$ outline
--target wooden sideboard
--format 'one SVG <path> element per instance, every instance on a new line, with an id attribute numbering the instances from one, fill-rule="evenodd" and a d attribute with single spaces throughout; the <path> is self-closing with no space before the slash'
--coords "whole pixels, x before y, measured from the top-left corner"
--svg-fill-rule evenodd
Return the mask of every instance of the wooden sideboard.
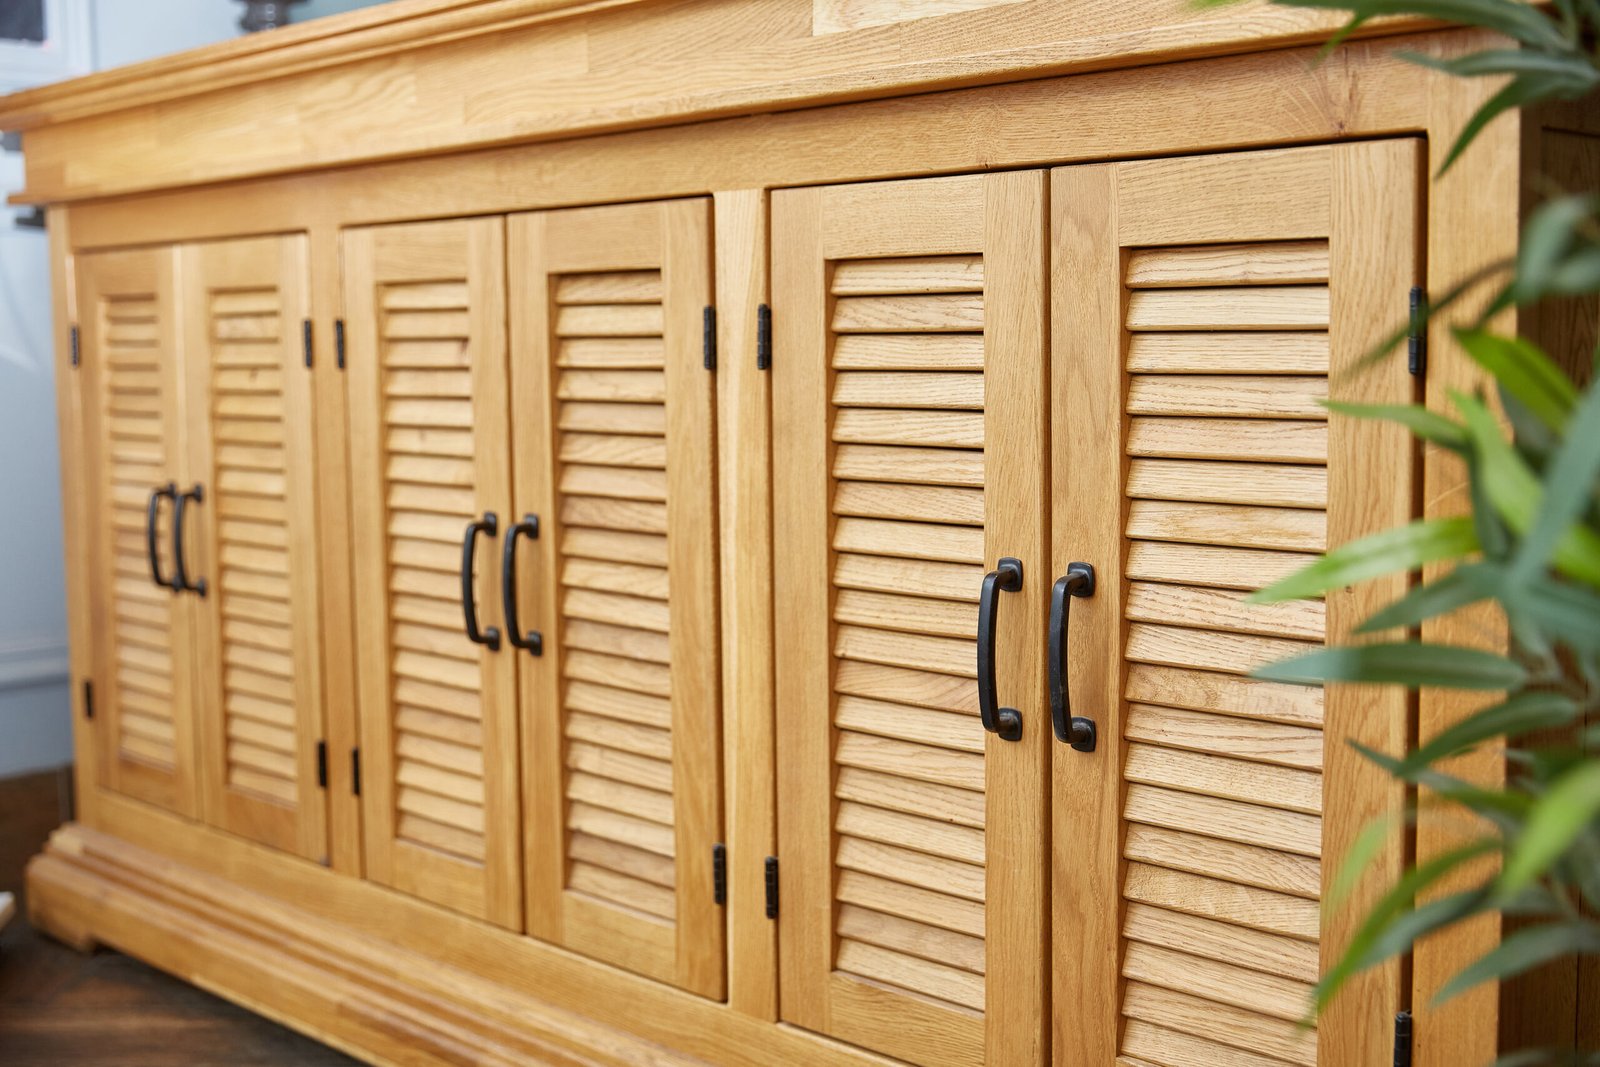
<path id="1" fill-rule="evenodd" d="M 1260 5 L 1202 11 L 1181 2 L 1075 6 L 1043 0 L 405 0 L 1 99 L 0 127 L 24 130 L 29 201 L 47 205 L 52 246 L 79 806 L 28 875 L 31 919 L 68 942 L 118 947 L 377 1064 L 1361 1066 L 1392 1062 L 1396 1012 L 1415 1012 L 1415 1064 L 1461 1067 L 1525 1039 L 1572 1039 L 1579 1017 L 1576 971 L 1430 1004 L 1445 979 L 1499 938 L 1492 924 L 1464 928 L 1361 975 L 1312 1029 L 1300 1026 L 1312 983 L 1405 862 L 1449 847 L 1453 827 L 1432 813 L 1389 835 L 1347 907 L 1320 908 L 1340 856 L 1407 797 L 1345 742 L 1398 751 L 1463 712 L 1458 696 L 1283 687 L 1249 678 L 1252 666 L 1344 635 L 1403 578 L 1275 608 L 1242 597 L 1334 543 L 1463 504 L 1462 471 L 1392 427 L 1326 415 L 1323 398 L 1434 403 L 1480 382 L 1437 321 L 1418 342 L 1428 358 L 1354 369 L 1412 305 L 1514 250 L 1520 220 L 1547 186 L 1596 183 L 1600 117 L 1574 109 L 1500 118 L 1452 172 L 1433 179 L 1447 147 L 1492 84 L 1454 81 L 1399 58 L 1482 47 L 1473 33 L 1392 20 L 1319 60 L 1334 17 Z M 1593 346 L 1592 314 L 1522 322 L 1568 354 Z M 1432 623 L 1430 637 L 1482 634 L 1468 618 Z M 1504 772 L 1491 752 L 1462 769 L 1490 781 Z"/>

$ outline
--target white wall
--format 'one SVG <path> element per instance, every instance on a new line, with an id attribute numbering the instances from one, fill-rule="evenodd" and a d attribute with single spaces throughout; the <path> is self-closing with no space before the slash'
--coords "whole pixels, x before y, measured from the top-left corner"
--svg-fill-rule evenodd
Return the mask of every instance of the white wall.
<path id="1" fill-rule="evenodd" d="M 17 229 L 12 220 L 23 212 L 0 206 L 0 777 L 70 762 L 71 754 L 57 437 L 52 378 L 50 296 L 46 237 L 42 231 Z M 237 35 L 240 5 L 222 0 L 91 0 L 89 7 L 93 63 L 97 69 L 129 63 Z M 21 157 L 15 153 L 0 153 L 0 198 L 22 186 Z M 0 93 L 20 86 L 6 83 L 6 71 L 0 68 Z"/>

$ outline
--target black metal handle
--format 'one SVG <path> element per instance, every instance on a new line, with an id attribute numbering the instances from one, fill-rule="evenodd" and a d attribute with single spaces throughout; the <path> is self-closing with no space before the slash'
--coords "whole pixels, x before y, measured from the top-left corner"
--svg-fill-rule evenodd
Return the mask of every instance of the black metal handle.
<path id="1" fill-rule="evenodd" d="M 1075 562 L 1069 564 L 1066 575 L 1058 579 L 1053 586 L 1049 622 L 1049 647 L 1047 651 L 1049 688 L 1054 729 L 1057 738 L 1077 751 L 1094 752 L 1097 742 L 1097 729 L 1095 721 L 1088 717 L 1072 715 L 1068 679 L 1069 650 L 1068 645 L 1069 601 L 1071 597 L 1087 598 L 1093 595 L 1096 583 L 1094 569 L 1089 563 Z"/>
<path id="2" fill-rule="evenodd" d="M 1022 728 L 1021 712 L 1013 708 L 999 707 L 995 676 L 995 638 L 998 591 L 1016 592 L 1022 587 L 1022 562 L 1014 557 L 1003 557 L 998 561 L 996 569 L 987 574 L 982 584 L 979 605 L 977 649 L 977 674 L 981 719 L 984 728 L 1006 740 L 1015 741 L 1020 739 Z"/>
<path id="3" fill-rule="evenodd" d="M 181 588 L 175 581 L 164 578 L 160 571 L 157 526 L 160 502 L 163 498 L 174 499 L 178 496 L 175 483 L 170 482 L 151 492 L 147 507 L 147 515 L 145 532 L 148 561 L 153 582 L 158 586 L 180 592 Z"/>
<path id="4" fill-rule="evenodd" d="M 496 513 L 486 511 L 482 519 L 472 521 L 467 524 L 463 540 L 460 576 L 466 635 L 472 642 L 485 645 L 492 650 L 498 650 L 500 646 L 500 631 L 493 626 L 479 632 L 474 584 L 474 562 L 478 532 L 484 532 L 494 537 L 499 529 Z"/>
<path id="5" fill-rule="evenodd" d="M 197 482 L 191 489 L 177 494 L 174 515 L 174 529 L 173 540 L 175 571 L 173 588 L 178 591 L 193 591 L 203 598 L 207 592 L 207 581 L 203 577 L 193 582 L 189 580 L 186 566 L 184 540 L 184 515 L 187 502 L 191 499 L 197 503 L 203 503 L 204 497 L 202 486 Z"/>
<path id="6" fill-rule="evenodd" d="M 516 547 L 520 536 L 524 535 L 536 540 L 539 535 L 539 520 L 537 515 L 529 514 L 507 530 L 502 556 L 502 588 L 503 610 L 508 639 L 514 647 L 524 649 L 536 656 L 542 655 L 542 634 L 536 630 L 530 630 L 524 635 L 521 630 L 518 616 L 516 566 Z"/>

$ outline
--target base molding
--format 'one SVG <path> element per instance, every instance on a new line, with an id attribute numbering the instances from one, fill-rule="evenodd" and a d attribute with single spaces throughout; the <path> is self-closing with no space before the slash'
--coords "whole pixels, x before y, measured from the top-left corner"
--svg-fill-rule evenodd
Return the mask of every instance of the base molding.
<path id="1" fill-rule="evenodd" d="M 314 915 L 79 824 L 58 828 L 27 868 L 27 908 L 32 925 L 82 951 L 105 944 L 372 1064 L 401 1066 L 478 1064 L 505 1067 L 547 1064 L 557 1067 L 686 1067 L 697 1062 L 633 1036 L 381 940 L 354 934 Z"/>

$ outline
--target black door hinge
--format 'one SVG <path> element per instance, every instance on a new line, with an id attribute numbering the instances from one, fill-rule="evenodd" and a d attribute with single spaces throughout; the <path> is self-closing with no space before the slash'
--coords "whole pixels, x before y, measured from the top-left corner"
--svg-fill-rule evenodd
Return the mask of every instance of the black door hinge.
<path id="1" fill-rule="evenodd" d="M 779 912 L 779 894 L 778 861 L 776 857 L 768 856 L 765 861 L 765 914 L 768 919 L 777 919 Z"/>
<path id="2" fill-rule="evenodd" d="M 328 752 L 326 740 L 319 740 L 317 744 L 316 756 L 317 762 L 317 777 L 319 787 L 326 789 L 328 785 Z"/>
<path id="3" fill-rule="evenodd" d="M 715 371 L 717 362 L 716 309 L 711 306 L 706 306 L 703 311 L 703 364 L 705 369 L 709 371 Z"/>
<path id="4" fill-rule="evenodd" d="M 757 325 L 757 350 L 756 365 L 758 370 L 769 370 L 771 363 L 772 348 L 771 327 L 771 308 L 764 303 L 758 306 Z"/>
<path id="5" fill-rule="evenodd" d="M 82 684 L 83 713 L 85 718 L 90 720 L 94 719 L 93 680 L 85 679 Z"/>
<path id="6" fill-rule="evenodd" d="M 309 318 L 302 321 L 302 334 L 304 361 L 304 366 L 308 369 L 313 368 L 313 331 L 312 322 Z"/>
<path id="7" fill-rule="evenodd" d="M 351 750 L 352 793 L 356 796 L 361 796 L 361 767 L 359 746 Z"/>
<path id="8" fill-rule="evenodd" d="M 70 364 L 75 369 L 79 367 L 81 362 L 81 338 L 79 326 L 75 324 L 69 328 L 69 342 Z"/>
<path id="9" fill-rule="evenodd" d="M 1394 1044 L 1393 1061 L 1394 1067 L 1412 1067 L 1412 1014 L 1406 1010 L 1396 1013 L 1394 1021 Z"/>
<path id="10" fill-rule="evenodd" d="M 717 843 L 713 845 L 712 867 L 714 904 L 721 905 L 726 904 L 727 887 L 726 864 L 726 851 L 724 843 Z"/>
<path id="11" fill-rule="evenodd" d="M 1413 287 L 1409 293 L 1408 371 L 1415 377 L 1425 375 L 1427 358 L 1426 337 L 1426 325 L 1427 313 L 1423 289 L 1419 287 Z"/>
<path id="12" fill-rule="evenodd" d="M 342 371 L 346 368 L 346 333 L 344 319 L 335 319 L 334 330 L 337 368 Z"/>

